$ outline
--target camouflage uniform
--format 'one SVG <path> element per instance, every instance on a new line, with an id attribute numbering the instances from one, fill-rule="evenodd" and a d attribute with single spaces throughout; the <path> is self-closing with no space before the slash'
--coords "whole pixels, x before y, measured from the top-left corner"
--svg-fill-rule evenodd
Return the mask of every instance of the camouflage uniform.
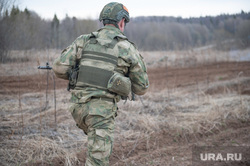
<path id="1" fill-rule="evenodd" d="M 88 86 L 81 86 L 77 84 L 73 91 L 71 89 L 71 103 L 70 110 L 77 126 L 85 132 L 88 136 L 88 149 L 86 163 L 85 165 L 109 165 L 109 160 L 112 150 L 114 134 L 115 121 L 115 117 L 117 113 L 117 103 L 122 98 L 118 94 L 94 87 Z M 113 40 L 110 36 L 119 38 L 114 48 L 118 58 L 116 72 L 122 73 L 124 76 L 128 76 L 131 81 L 131 86 L 132 92 L 138 95 L 142 95 L 146 93 L 149 85 L 148 78 L 145 65 L 142 57 L 132 42 L 130 42 L 118 28 L 108 25 L 107 25 L 94 33 L 78 37 L 70 46 L 63 50 L 62 54 L 54 62 L 53 69 L 57 77 L 65 79 L 68 79 L 68 74 L 70 70 L 75 64 L 77 59 L 81 59 L 82 53 L 84 50 L 84 46 L 90 38 L 92 34 L 96 34 L 97 38 L 105 39 L 104 41 L 110 42 Z M 90 65 L 95 65 L 95 60 L 91 61 Z"/>

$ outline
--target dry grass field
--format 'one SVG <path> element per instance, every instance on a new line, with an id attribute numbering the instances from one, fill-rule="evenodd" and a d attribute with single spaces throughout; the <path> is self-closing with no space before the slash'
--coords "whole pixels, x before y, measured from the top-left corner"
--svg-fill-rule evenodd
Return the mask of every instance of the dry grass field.
<path id="1" fill-rule="evenodd" d="M 120 101 L 118 115 L 116 121 L 115 140 L 113 152 L 109 162 L 111 166 L 145 166 L 149 165 L 156 166 L 184 166 L 192 164 L 192 146 L 198 145 L 203 146 L 250 146 L 250 49 L 234 51 L 218 51 L 208 48 L 201 48 L 188 51 L 156 52 L 141 52 L 147 64 L 150 83 L 150 88 L 147 94 L 141 97 L 137 96 L 136 101 Z M 70 94 L 66 89 L 67 81 L 55 79 L 51 71 L 37 70 L 37 65 L 45 65 L 46 61 L 52 62 L 61 52 L 57 50 L 38 51 L 30 50 L 28 51 L 14 51 L 10 53 L 11 62 L 4 64 L 0 64 L 0 165 L 73 165 L 84 165 L 86 149 L 87 137 L 81 130 L 77 128 L 68 110 Z M 54 81 L 56 85 L 56 91 L 54 91 Z"/>

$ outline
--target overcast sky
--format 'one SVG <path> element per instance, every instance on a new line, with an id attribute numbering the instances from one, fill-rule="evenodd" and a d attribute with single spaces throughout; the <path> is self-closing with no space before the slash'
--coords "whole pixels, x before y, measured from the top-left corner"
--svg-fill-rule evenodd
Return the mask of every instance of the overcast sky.
<path id="1" fill-rule="evenodd" d="M 244 12 L 250 12 L 250 0 L 120 0 L 116 2 L 123 3 L 128 9 L 131 17 L 142 16 L 180 16 L 184 18 L 204 16 L 215 16 L 221 14 L 231 14 L 240 13 L 242 9 Z M 34 11 L 39 14 L 42 18 L 47 19 L 52 19 L 55 13 L 59 19 L 63 19 L 67 13 L 69 17 L 86 18 L 97 19 L 102 8 L 108 3 L 113 1 L 107 0 L 18 0 L 18 6 L 22 9 L 27 8 Z"/>

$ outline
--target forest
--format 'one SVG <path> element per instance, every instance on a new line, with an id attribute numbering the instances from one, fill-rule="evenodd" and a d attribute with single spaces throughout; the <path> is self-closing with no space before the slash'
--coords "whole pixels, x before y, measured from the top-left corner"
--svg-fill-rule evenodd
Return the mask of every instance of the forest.
<path id="1" fill-rule="evenodd" d="M 162 16 L 140 17 L 132 18 L 130 23 L 125 27 L 125 34 L 128 38 L 128 39 L 136 44 L 140 50 L 146 51 L 167 50 L 185 50 L 208 45 L 216 45 L 218 49 L 240 49 L 248 47 L 250 44 L 250 12 L 241 11 L 240 13 L 232 14 L 224 14 L 214 17 L 210 16 L 195 18 L 187 18 Z M 13 6 L 7 9 L 1 7 L 0 24 L 0 54 L 1 62 L 5 62 L 8 61 L 8 54 L 9 50 L 52 49 L 62 49 L 66 47 L 76 39 L 79 35 L 89 33 L 96 30 L 103 25 L 97 20 L 80 19 L 66 15 L 64 19 L 58 20 L 56 13 L 51 21 L 42 18 L 34 11 L 28 9 L 20 10 L 18 6 Z M 230 48 L 227 47 L 229 44 Z"/>

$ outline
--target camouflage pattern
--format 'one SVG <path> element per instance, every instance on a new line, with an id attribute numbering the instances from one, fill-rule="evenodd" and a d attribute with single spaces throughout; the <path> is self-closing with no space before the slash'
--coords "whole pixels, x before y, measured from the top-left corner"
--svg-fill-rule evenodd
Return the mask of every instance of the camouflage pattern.
<path id="1" fill-rule="evenodd" d="M 72 104 L 70 108 L 71 113 L 78 127 L 84 131 L 88 136 L 88 153 L 86 161 L 86 165 L 108 165 L 109 161 L 109 157 L 112 151 L 114 127 L 115 126 L 114 119 L 116 115 L 117 107 L 117 103 L 121 98 L 121 96 L 111 92 L 92 87 L 86 87 L 76 86 L 75 90 L 71 90 L 71 100 Z M 119 40 L 113 49 L 118 56 L 117 71 L 129 77 L 131 81 L 131 86 L 132 92 L 138 95 L 142 95 L 146 93 L 149 85 L 148 77 L 145 64 L 142 57 L 133 43 L 129 41 L 119 29 L 108 25 L 93 33 L 99 38 L 105 39 L 108 43 L 113 40 L 114 36 L 118 37 Z M 82 52 L 85 44 L 88 40 L 91 34 L 83 35 L 77 38 L 70 46 L 63 50 L 61 56 L 54 61 L 53 70 L 58 78 L 68 79 L 68 74 L 70 70 L 75 64 L 76 60 L 81 58 Z M 93 60 L 90 65 L 97 65 Z M 111 101 L 103 100 L 104 99 L 111 99 Z"/>
<path id="2" fill-rule="evenodd" d="M 110 42 L 112 41 L 114 36 L 119 36 L 119 41 L 116 45 L 114 49 L 118 55 L 118 61 L 117 70 L 125 75 L 129 76 L 132 84 L 132 92 L 138 95 L 141 95 L 145 94 L 148 88 L 149 84 L 148 77 L 145 64 L 144 63 L 143 58 L 138 51 L 133 43 L 127 40 L 123 33 L 118 29 L 112 26 L 106 26 L 98 31 L 98 37 L 103 38 Z M 58 78 L 68 79 L 68 74 L 70 70 L 75 64 L 76 59 L 80 59 L 82 54 L 82 50 L 85 44 L 89 38 L 90 34 L 86 35 L 83 35 L 77 38 L 70 46 L 63 50 L 61 56 L 57 58 L 54 62 L 53 66 L 53 70 Z M 70 100 L 74 103 L 85 103 L 89 101 L 93 97 L 99 97 L 116 98 L 116 102 L 120 100 L 120 96 L 110 93 L 106 91 L 91 87 L 87 87 L 83 88 L 77 87 L 71 91 L 72 96 Z M 96 65 L 94 62 L 90 65 Z"/>
<path id="3" fill-rule="evenodd" d="M 99 21 L 106 20 L 110 20 L 116 23 L 120 21 L 124 17 L 127 24 L 130 20 L 129 14 L 128 10 L 123 4 L 115 2 L 112 2 L 104 6 L 103 10 L 101 12 L 99 17 Z"/>
<path id="4" fill-rule="evenodd" d="M 114 136 L 114 123 L 117 109 L 117 105 L 112 102 L 106 101 L 99 99 L 92 99 L 91 101 L 85 104 L 71 104 L 70 111 L 78 126 L 80 128 L 88 135 L 88 148 L 87 157 L 85 165 L 90 166 L 109 166 L 109 158 L 112 152 L 113 140 Z"/>

